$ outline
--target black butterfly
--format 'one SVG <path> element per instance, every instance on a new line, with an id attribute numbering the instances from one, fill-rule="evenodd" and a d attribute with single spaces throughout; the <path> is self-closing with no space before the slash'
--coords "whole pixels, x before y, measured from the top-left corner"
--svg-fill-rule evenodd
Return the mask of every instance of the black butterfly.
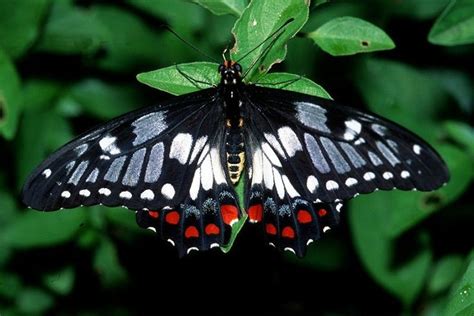
<path id="1" fill-rule="evenodd" d="M 372 114 L 337 105 L 332 101 L 304 94 L 243 83 L 241 65 L 226 60 L 220 67 L 221 83 L 215 87 L 180 96 L 156 106 L 138 110 L 119 117 L 73 140 L 44 161 L 28 179 L 23 190 L 23 202 L 33 208 L 46 211 L 88 205 L 123 206 L 136 211 L 138 225 L 151 229 L 176 246 L 180 254 L 222 246 L 228 242 L 233 225 L 244 215 L 233 185 L 241 178 L 245 178 L 245 210 L 251 222 L 263 222 L 268 243 L 276 248 L 304 255 L 307 246 L 338 222 L 342 202 L 361 193 L 393 189 L 430 191 L 449 181 L 449 173 L 440 156 L 425 142 L 401 126 Z"/>

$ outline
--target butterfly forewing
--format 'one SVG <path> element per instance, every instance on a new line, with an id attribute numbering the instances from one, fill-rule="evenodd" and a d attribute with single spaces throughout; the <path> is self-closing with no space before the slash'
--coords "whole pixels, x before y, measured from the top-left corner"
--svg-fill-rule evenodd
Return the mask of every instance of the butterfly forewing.
<path id="1" fill-rule="evenodd" d="M 23 202 L 36 209 L 51 210 L 87 205 L 103 204 L 109 206 L 123 206 L 137 211 L 137 220 L 140 226 L 156 231 L 178 248 L 181 252 L 204 249 L 224 244 L 229 236 L 228 228 L 240 215 L 234 188 L 229 184 L 225 169 L 224 125 L 215 117 L 222 117 L 222 107 L 216 105 L 213 89 L 181 97 L 171 103 L 130 113 L 79 137 L 62 148 L 40 165 L 27 181 L 23 191 Z"/>
<path id="2" fill-rule="evenodd" d="M 362 193 L 369 193 L 378 189 L 387 190 L 396 188 L 406 190 L 416 189 L 426 191 L 434 189 L 448 181 L 448 172 L 441 159 L 431 147 L 419 138 L 396 124 L 372 115 L 341 106 L 332 101 L 288 91 L 251 86 L 246 91 L 248 117 L 246 139 L 249 158 L 249 177 L 247 185 L 247 206 L 251 220 L 258 221 L 263 219 L 265 230 L 270 243 L 279 247 L 302 254 L 307 243 L 316 239 L 338 221 L 338 213 L 342 206 L 341 202 Z"/>

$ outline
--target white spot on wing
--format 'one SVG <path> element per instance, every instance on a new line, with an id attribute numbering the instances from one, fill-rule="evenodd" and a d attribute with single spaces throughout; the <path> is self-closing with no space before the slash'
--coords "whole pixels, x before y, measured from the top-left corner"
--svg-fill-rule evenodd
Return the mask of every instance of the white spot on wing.
<path id="1" fill-rule="evenodd" d="M 82 156 L 86 151 L 88 148 L 88 144 L 82 144 L 78 146 L 73 150 L 76 152 L 76 153 L 78 157 Z"/>
<path id="2" fill-rule="evenodd" d="M 285 155 L 284 151 L 276 137 L 272 134 L 268 133 L 264 133 L 264 136 L 270 145 L 277 151 L 280 156 L 285 157 Z"/>
<path id="3" fill-rule="evenodd" d="M 308 187 L 309 192 L 314 193 L 315 193 L 316 190 L 319 184 L 317 178 L 313 175 L 309 175 L 306 182 L 307 189 Z"/>
<path id="4" fill-rule="evenodd" d="M 315 241 L 312 239 L 308 239 L 307 243 L 305 244 L 308 246 Z"/>
<path id="5" fill-rule="evenodd" d="M 211 189 L 213 184 L 213 172 L 210 155 L 207 155 L 203 162 L 201 166 L 201 184 L 203 189 L 207 191 Z"/>
<path id="6" fill-rule="evenodd" d="M 286 126 L 285 127 L 281 127 L 278 131 L 278 135 L 281 142 L 287 153 L 290 157 L 293 157 L 296 153 L 298 151 L 302 151 L 303 149 L 301 144 L 297 136 L 293 130 L 290 127 Z"/>
<path id="7" fill-rule="evenodd" d="M 105 196 L 109 196 L 111 194 L 111 190 L 107 188 L 100 188 L 98 191 L 98 193 Z"/>
<path id="8" fill-rule="evenodd" d="M 151 226 L 149 227 L 147 227 L 147 229 L 152 231 L 156 233 L 156 228 L 155 228 Z"/>
<path id="9" fill-rule="evenodd" d="M 79 195 L 86 197 L 89 197 L 91 193 L 88 189 L 83 189 L 79 191 Z"/>
<path id="10" fill-rule="evenodd" d="M 354 140 L 361 132 L 362 126 L 359 122 L 353 119 L 352 119 L 345 122 L 346 130 L 343 136 L 345 140 L 350 141 Z"/>
<path id="11" fill-rule="evenodd" d="M 393 174 L 390 172 L 387 171 L 383 173 L 383 178 L 387 180 L 391 179 L 392 177 L 393 179 Z"/>
<path id="12" fill-rule="evenodd" d="M 413 144 L 413 150 L 415 154 L 419 155 L 421 152 L 421 147 L 419 145 L 415 144 L 414 146 Z"/>
<path id="13" fill-rule="evenodd" d="M 408 171 L 404 170 L 403 170 L 400 175 L 401 177 L 405 179 L 406 177 L 407 179 L 410 175 L 410 173 Z"/>
<path id="14" fill-rule="evenodd" d="M 194 174 L 190 189 L 189 191 L 191 199 L 194 200 L 197 198 L 199 191 L 201 180 L 201 172 L 200 168 L 197 168 L 194 173 Z"/>
<path id="15" fill-rule="evenodd" d="M 301 123 L 310 128 L 327 133 L 330 133 L 331 131 L 325 124 L 327 120 L 326 113 L 327 111 L 319 105 L 307 102 L 295 102 L 297 112 L 296 117 Z"/>
<path id="16" fill-rule="evenodd" d="M 112 155 L 115 155 L 120 154 L 120 150 L 115 144 L 116 139 L 117 141 L 117 137 L 113 137 L 109 135 L 105 135 L 99 142 L 99 145 L 101 148 L 103 152 L 108 153 Z"/>
<path id="17" fill-rule="evenodd" d="M 166 240 L 173 246 L 175 246 L 175 242 L 171 239 Z"/>
<path id="18" fill-rule="evenodd" d="M 381 136 L 385 136 L 386 129 L 387 128 L 379 124 L 375 124 L 375 123 L 371 125 L 372 130 L 377 133 L 377 134 Z"/>
<path id="19" fill-rule="evenodd" d="M 148 189 L 147 189 L 141 193 L 140 198 L 144 200 L 153 200 L 155 196 L 152 190 Z"/>
<path id="20" fill-rule="evenodd" d="M 42 174 L 45 178 L 49 178 L 52 173 L 51 169 L 45 169 L 42 173 Z"/>
<path id="21" fill-rule="evenodd" d="M 264 142 L 262 144 L 262 149 L 265 155 L 270 161 L 272 164 L 272 165 L 280 167 L 282 166 L 280 161 L 275 153 L 268 143 Z"/>
<path id="22" fill-rule="evenodd" d="M 374 178 L 375 180 L 375 174 L 372 172 L 366 172 L 363 176 L 364 180 L 369 181 L 373 180 Z"/>
<path id="23" fill-rule="evenodd" d="M 211 250 L 213 248 L 219 247 L 221 246 L 217 243 L 212 243 L 210 246 Z"/>
<path id="24" fill-rule="evenodd" d="M 263 179 L 263 168 L 262 170 L 263 165 L 262 156 L 262 152 L 260 148 L 259 148 L 257 149 L 256 149 L 253 155 L 253 159 L 252 164 L 253 167 L 252 172 L 252 184 L 258 184 L 262 183 Z"/>
<path id="25" fill-rule="evenodd" d="M 212 169 L 214 177 L 214 181 L 218 184 L 223 184 L 227 183 L 227 182 L 223 169 L 220 159 L 220 157 L 219 152 L 217 148 L 212 148 L 210 151 L 211 160 L 212 164 Z"/>
<path id="26" fill-rule="evenodd" d="M 279 172 L 276 168 L 273 168 L 273 173 L 275 184 L 275 188 L 276 186 L 277 193 L 280 199 L 283 199 L 285 195 L 285 189 L 283 183 L 282 178 Z"/>
<path id="27" fill-rule="evenodd" d="M 172 200 L 175 194 L 175 191 L 174 186 L 169 183 L 165 183 L 167 184 L 164 184 L 161 190 L 162 195 L 166 198 Z"/>
<path id="28" fill-rule="evenodd" d="M 193 151 L 192 151 L 189 163 L 192 163 L 199 153 L 203 148 L 208 138 L 207 136 L 202 136 L 195 142 L 194 146 Z"/>
<path id="29" fill-rule="evenodd" d="M 295 190 L 295 189 L 286 175 L 283 175 L 282 178 L 285 189 L 289 196 L 292 198 L 299 196 L 301 195 Z"/>
<path id="30" fill-rule="evenodd" d="M 71 194 L 69 191 L 64 191 L 61 193 L 61 197 L 66 198 L 70 198 Z"/>
<path id="31" fill-rule="evenodd" d="M 349 187 L 350 187 L 357 184 L 358 183 L 357 179 L 353 178 L 349 177 L 351 178 L 347 178 L 345 182 L 345 185 Z"/>
<path id="32" fill-rule="evenodd" d="M 120 198 L 126 199 L 128 200 L 132 198 L 132 193 L 128 191 L 122 191 L 119 195 Z"/>
<path id="33" fill-rule="evenodd" d="M 155 137 L 161 134 L 167 127 L 166 123 L 164 121 L 164 117 L 165 111 L 158 112 L 153 112 L 143 116 L 134 121 L 131 125 L 134 127 L 133 132 L 136 136 L 135 140 L 133 141 L 133 145 L 136 146 L 146 142 Z"/>
<path id="34" fill-rule="evenodd" d="M 174 138 L 171 145 L 170 149 L 169 158 L 173 159 L 177 159 L 183 165 L 187 162 L 192 146 L 193 139 L 190 133 L 178 133 Z"/>
<path id="35" fill-rule="evenodd" d="M 200 250 L 196 247 L 191 247 L 187 249 L 187 254 L 188 254 L 193 251 L 198 251 Z"/>
<path id="36" fill-rule="evenodd" d="M 326 189 L 329 190 L 337 190 L 339 187 L 338 183 L 332 180 L 330 180 L 326 182 Z"/>
<path id="37" fill-rule="evenodd" d="M 273 177 L 272 166 L 270 162 L 265 155 L 262 155 L 263 165 L 263 178 L 265 186 L 267 189 L 272 190 L 274 185 Z"/>
<path id="38" fill-rule="evenodd" d="M 292 252 L 290 253 L 296 254 L 295 250 L 293 248 L 289 247 L 285 247 L 284 250 L 285 251 Z"/>
<path id="39" fill-rule="evenodd" d="M 323 229 L 324 234 L 325 233 L 331 229 L 329 226 L 325 226 Z"/>

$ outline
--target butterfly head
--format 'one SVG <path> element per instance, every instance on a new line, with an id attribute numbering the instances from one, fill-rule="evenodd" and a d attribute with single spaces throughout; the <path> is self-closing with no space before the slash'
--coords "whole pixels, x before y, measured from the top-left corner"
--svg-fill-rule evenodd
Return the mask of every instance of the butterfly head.
<path id="1" fill-rule="evenodd" d="M 225 60 L 224 63 L 219 66 L 219 72 L 221 76 L 221 84 L 226 85 L 235 85 L 240 84 L 242 80 L 241 76 L 242 72 L 242 68 L 240 64 L 239 64 L 234 61 Z"/>

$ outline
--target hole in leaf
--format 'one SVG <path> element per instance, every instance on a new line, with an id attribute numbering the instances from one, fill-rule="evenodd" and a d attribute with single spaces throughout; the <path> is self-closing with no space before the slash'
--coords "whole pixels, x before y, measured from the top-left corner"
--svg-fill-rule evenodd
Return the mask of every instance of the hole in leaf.
<path id="1" fill-rule="evenodd" d="M 442 201 L 443 200 L 441 195 L 437 193 L 429 193 L 431 194 L 426 194 L 423 198 L 422 202 L 424 206 L 429 207 L 435 207 L 441 203 Z"/>
<path id="2" fill-rule="evenodd" d="M 370 44 L 369 41 L 365 40 L 362 40 L 361 43 L 362 46 L 365 47 L 369 47 Z"/>

